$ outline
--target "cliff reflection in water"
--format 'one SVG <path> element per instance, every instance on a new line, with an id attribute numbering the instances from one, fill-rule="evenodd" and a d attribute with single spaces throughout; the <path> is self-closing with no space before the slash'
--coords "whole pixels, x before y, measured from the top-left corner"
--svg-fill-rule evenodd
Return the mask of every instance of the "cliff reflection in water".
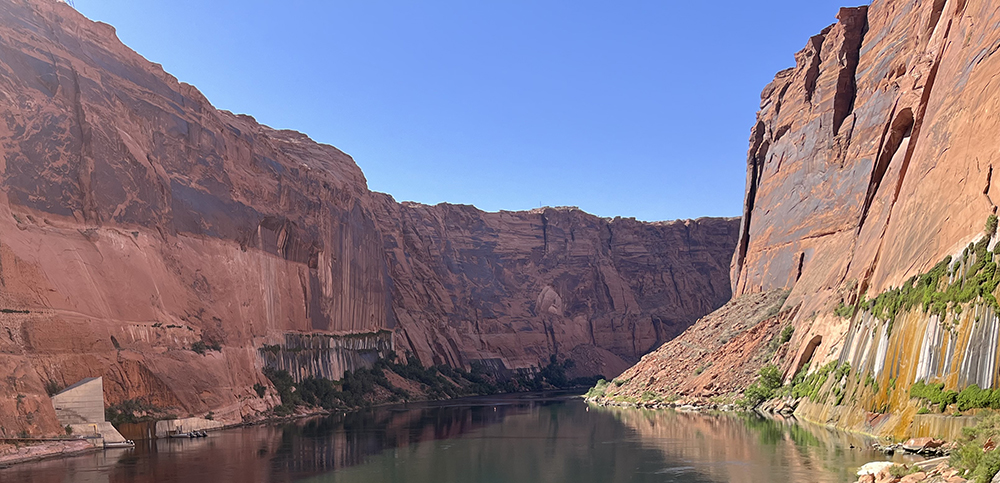
<path id="1" fill-rule="evenodd" d="M 119 450 L 16 466 L 0 471 L 0 481 L 46 482 L 50 481 L 191 483 L 195 481 L 426 482 L 696 482 L 847 481 L 854 468 L 879 456 L 850 446 L 867 447 L 867 442 L 858 436 L 733 414 L 709 415 L 630 409 L 590 407 L 577 398 L 553 397 L 526 398 L 522 395 L 356 412 L 289 423 L 235 429 L 214 433 L 207 439 L 154 441 L 133 450 Z"/>
<path id="2" fill-rule="evenodd" d="M 843 482 L 856 480 L 856 469 L 868 461 L 893 459 L 902 463 L 924 458 L 908 456 L 887 457 L 871 449 L 873 438 L 804 422 L 766 418 L 748 413 L 724 413 L 712 415 L 690 412 L 641 410 L 628 408 L 601 408 L 635 433 L 644 447 L 657 449 L 676 458 L 692 462 L 693 466 L 714 481 L 738 483 L 777 481 Z"/>

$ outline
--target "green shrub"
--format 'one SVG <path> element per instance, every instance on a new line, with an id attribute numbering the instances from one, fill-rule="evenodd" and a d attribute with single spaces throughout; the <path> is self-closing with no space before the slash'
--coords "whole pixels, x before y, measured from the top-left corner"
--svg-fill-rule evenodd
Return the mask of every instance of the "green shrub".
<path id="1" fill-rule="evenodd" d="M 130 399 L 110 406 L 105 409 L 105 419 L 116 427 L 124 423 L 134 423 L 142 421 L 149 421 L 161 419 L 163 410 L 140 399 Z"/>
<path id="2" fill-rule="evenodd" d="M 915 465 L 912 467 L 908 468 L 902 465 L 894 464 L 886 470 L 889 474 L 895 478 L 901 478 L 907 475 L 915 472 L 919 470 Z"/>
<path id="3" fill-rule="evenodd" d="M 998 222 L 998 217 L 994 214 L 990 214 L 987 218 L 985 225 L 984 232 L 987 237 L 991 237 L 995 235 L 997 230 Z"/>
<path id="4" fill-rule="evenodd" d="M 840 364 L 835 373 L 835 380 L 840 381 L 849 375 L 851 368 L 850 363 L 845 361 L 844 363 Z"/>
<path id="5" fill-rule="evenodd" d="M 586 398 L 596 398 L 603 397 L 608 387 L 609 383 L 605 379 L 601 379 L 597 381 L 595 386 L 588 390 L 586 394 Z"/>
<path id="6" fill-rule="evenodd" d="M 254 390 L 257 394 L 259 398 L 263 398 L 266 392 L 266 387 L 263 385 L 259 383 L 255 383 L 253 387 Z"/>
<path id="7" fill-rule="evenodd" d="M 283 404 L 278 406 L 274 407 L 274 414 L 280 417 L 286 416 L 290 415 L 294 413 L 294 406 Z"/>
<path id="8" fill-rule="evenodd" d="M 792 325 L 788 325 L 782 330 L 780 334 L 779 345 L 785 344 L 790 340 L 792 336 L 794 331 L 794 327 Z"/>
<path id="9" fill-rule="evenodd" d="M 767 364 L 758 371 L 758 376 L 757 380 L 744 390 L 744 398 L 741 402 L 744 406 L 751 407 L 755 407 L 759 405 L 763 402 L 774 397 L 776 391 L 782 387 L 782 375 L 780 370 L 774 364 Z"/>
<path id="10" fill-rule="evenodd" d="M 808 370 L 808 366 L 804 367 L 793 379 L 792 384 L 791 394 L 793 398 L 808 397 L 812 401 L 816 402 L 819 398 L 819 393 L 831 374 L 842 374 L 839 370 L 837 361 L 832 361 L 813 373 L 806 376 L 799 376 L 805 374 Z"/>
<path id="11" fill-rule="evenodd" d="M 47 393 L 50 397 L 62 391 L 63 387 L 57 382 L 53 380 L 47 380 L 45 387 Z"/>
<path id="12" fill-rule="evenodd" d="M 930 410 L 926 407 L 921 407 L 917 412 L 918 415 L 929 414 L 930 412 Z"/>
<path id="13" fill-rule="evenodd" d="M 973 384 L 960 392 L 957 397 L 958 411 L 965 411 L 974 408 L 982 408 L 989 407 L 993 395 L 993 391 L 989 389 L 980 389 L 977 385 Z"/>
<path id="14" fill-rule="evenodd" d="M 937 405 L 940 412 L 944 412 L 948 405 L 958 402 L 959 393 L 952 390 L 944 391 L 944 383 L 931 384 L 927 384 L 922 381 L 917 381 L 910 387 L 910 397 L 915 398 L 922 399 L 933 405 Z M 981 400 L 979 396 L 973 399 L 973 390 L 966 394 L 966 400 Z M 992 397 L 986 400 L 991 401 Z"/>
<path id="15" fill-rule="evenodd" d="M 835 315 L 844 318 L 851 318 L 855 313 L 857 309 L 857 305 L 846 305 L 841 301 L 838 305 L 834 310 Z"/>
<path id="16" fill-rule="evenodd" d="M 204 341 L 200 340 L 191 345 L 191 350 L 201 355 L 205 354 L 207 350 L 207 345 Z"/>

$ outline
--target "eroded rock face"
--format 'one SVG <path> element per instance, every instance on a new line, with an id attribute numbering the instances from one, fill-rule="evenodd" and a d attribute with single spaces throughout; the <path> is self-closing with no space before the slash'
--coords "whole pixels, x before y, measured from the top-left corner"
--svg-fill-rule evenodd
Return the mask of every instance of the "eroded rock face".
<path id="1" fill-rule="evenodd" d="M 792 287 L 789 304 L 800 304 L 795 343 L 801 350 L 791 370 L 814 351 L 825 360 L 836 357 L 850 322 L 831 313 L 839 302 L 853 303 L 862 293 L 874 296 L 928 269 L 949 254 L 959 254 L 969 242 L 981 236 L 987 215 L 996 211 L 992 181 L 994 165 L 998 162 L 1000 85 L 994 79 L 999 72 L 1000 12 L 990 1 L 876 0 L 868 7 L 841 9 L 836 23 L 811 40 L 796 56 L 796 67 L 779 73 L 763 92 L 757 124 L 752 130 L 748 161 L 747 192 L 739 245 L 731 267 L 735 295 Z"/>
<path id="2" fill-rule="evenodd" d="M 720 256 L 735 245 L 736 223 L 720 219 L 648 223 L 627 219 L 602 219 L 575 209 L 542 209 L 525 212 L 484 213 L 470 206 L 399 204 L 385 196 L 376 217 L 390 222 L 382 224 L 388 262 L 393 281 L 393 307 L 400 326 L 400 342 L 426 361 L 460 366 L 479 360 L 499 360 L 508 368 L 523 368 L 546 363 L 550 354 L 563 354 L 575 360 L 578 374 L 617 374 L 655 346 L 676 336 L 700 316 L 725 303 L 731 292 L 718 284 L 728 267 L 719 264 Z"/>
<path id="3" fill-rule="evenodd" d="M 68 385 L 84 377 L 103 376 L 109 405 L 131 399 L 198 415 L 211 411 L 224 422 L 249 418 L 277 402 L 271 389 L 261 398 L 253 386 L 269 384 L 259 371 L 272 360 L 298 371 L 334 377 L 367 359 L 342 352 L 354 346 L 383 350 L 386 331 L 392 331 L 393 351 L 415 353 L 423 363 L 467 364 L 479 359 L 511 369 L 544 364 L 552 354 L 577 359 L 579 373 L 612 375 L 730 297 L 727 263 L 737 240 L 737 220 L 715 219 L 650 224 L 621 219 L 605 220 L 574 210 L 486 213 L 465 206 L 398 204 L 388 196 L 368 191 L 363 174 L 347 154 L 295 132 L 270 129 L 245 116 L 216 110 L 194 87 L 180 82 L 117 41 L 112 27 L 86 20 L 68 5 L 52 0 L 14 0 L 0 3 L 0 305 L 0 435 L 58 433 L 45 385 Z M 315 335 L 353 337 L 350 343 L 325 339 L 293 357 L 270 350 L 293 340 L 300 342 Z M 204 354 L 190 350 L 204 342 Z"/>

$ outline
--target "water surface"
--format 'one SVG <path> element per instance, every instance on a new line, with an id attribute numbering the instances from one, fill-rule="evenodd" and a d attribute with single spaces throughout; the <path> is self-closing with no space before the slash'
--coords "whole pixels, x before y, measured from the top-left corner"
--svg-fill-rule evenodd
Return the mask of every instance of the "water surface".
<path id="1" fill-rule="evenodd" d="M 812 426 L 729 413 L 716 415 L 589 406 L 577 397 L 563 395 L 518 395 L 483 398 L 345 413 L 282 424 L 263 425 L 216 432 L 205 439 L 140 441 L 135 449 L 111 450 L 82 456 L 31 463 L 0 470 L 0 482 L 137 482 L 141 483 L 254 482 L 366 483 L 371 482 L 433 483 L 452 482 L 573 482 L 577 483 L 660 482 L 765 482 L 806 481 L 816 483 L 853 481 L 852 474 L 862 463 L 883 458 L 867 448 L 870 442 L 863 437 Z"/>

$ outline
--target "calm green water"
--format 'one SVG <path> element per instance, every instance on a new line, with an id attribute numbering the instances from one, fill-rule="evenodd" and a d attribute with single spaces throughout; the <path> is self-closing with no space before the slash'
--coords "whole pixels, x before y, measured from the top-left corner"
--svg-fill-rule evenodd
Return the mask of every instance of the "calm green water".
<path id="1" fill-rule="evenodd" d="M 148 441 L 131 450 L 110 450 L 94 454 L 16 466 L 0 471 L 0 482 L 156 482 L 179 483 L 210 482 L 436 482 L 572 482 L 576 483 L 649 482 L 848 482 L 858 466 L 881 456 L 866 449 L 868 440 L 818 427 L 731 414 L 720 415 L 592 407 L 571 396 L 534 396 L 484 398 L 350 413 L 285 424 L 243 428 L 213 433 L 206 439 Z"/>

